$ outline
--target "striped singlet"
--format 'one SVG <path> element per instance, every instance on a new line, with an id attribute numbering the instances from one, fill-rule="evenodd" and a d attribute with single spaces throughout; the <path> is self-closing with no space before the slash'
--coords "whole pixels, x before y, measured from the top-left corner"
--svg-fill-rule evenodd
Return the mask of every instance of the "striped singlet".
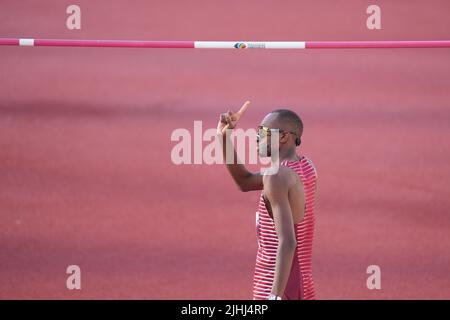
<path id="1" fill-rule="evenodd" d="M 299 161 L 284 161 L 280 164 L 289 167 L 298 174 L 303 184 L 305 194 L 306 206 L 303 220 L 294 226 L 297 241 L 297 245 L 288 282 L 282 299 L 296 300 L 301 299 L 315 299 L 315 293 L 312 275 L 312 245 L 314 229 L 314 214 L 315 194 L 317 179 L 317 172 L 312 162 L 304 156 L 301 156 Z M 256 222 L 258 246 L 254 276 L 253 291 L 253 299 L 258 300 L 263 299 L 267 299 L 271 292 L 274 278 L 278 241 L 274 222 L 267 211 L 263 196 L 261 193 L 258 212 L 256 214 Z"/>

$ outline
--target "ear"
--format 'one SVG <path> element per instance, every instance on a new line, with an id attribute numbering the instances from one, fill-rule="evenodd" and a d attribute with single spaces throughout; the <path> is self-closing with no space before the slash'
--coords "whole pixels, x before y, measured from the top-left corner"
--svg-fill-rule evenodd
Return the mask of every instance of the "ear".
<path id="1" fill-rule="evenodd" d="M 284 144 L 288 142 L 289 136 L 290 135 L 285 132 L 284 132 L 280 134 L 280 144 Z"/>

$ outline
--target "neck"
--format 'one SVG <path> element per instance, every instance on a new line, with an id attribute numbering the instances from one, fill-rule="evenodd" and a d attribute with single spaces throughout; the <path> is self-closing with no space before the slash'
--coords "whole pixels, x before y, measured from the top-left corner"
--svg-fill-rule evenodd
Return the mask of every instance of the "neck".
<path id="1" fill-rule="evenodd" d="M 298 155 L 297 157 L 296 149 L 294 148 L 290 148 L 286 150 L 280 150 L 280 154 L 279 154 L 281 162 L 286 160 L 291 161 L 298 161 L 299 159 Z"/>

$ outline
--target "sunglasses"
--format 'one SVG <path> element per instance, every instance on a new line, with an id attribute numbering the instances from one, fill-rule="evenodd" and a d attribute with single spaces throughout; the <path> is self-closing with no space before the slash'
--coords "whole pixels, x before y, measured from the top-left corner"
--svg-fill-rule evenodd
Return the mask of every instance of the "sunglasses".
<path id="1" fill-rule="evenodd" d="M 277 130 L 281 133 L 289 133 L 294 135 L 296 136 L 298 135 L 294 132 L 281 129 L 270 128 L 263 126 L 258 126 L 258 138 L 269 137 L 271 136 L 271 130 Z"/>

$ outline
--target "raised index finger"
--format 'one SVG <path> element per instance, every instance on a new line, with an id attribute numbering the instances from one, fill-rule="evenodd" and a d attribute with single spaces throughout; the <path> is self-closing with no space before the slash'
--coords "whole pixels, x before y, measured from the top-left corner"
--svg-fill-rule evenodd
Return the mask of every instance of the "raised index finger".
<path id="1" fill-rule="evenodd" d="M 240 118 L 247 109 L 250 103 L 250 101 L 246 101 L 242 106 L 240 109 L 235 115 L 237 118 L 236 120 Z"/>

